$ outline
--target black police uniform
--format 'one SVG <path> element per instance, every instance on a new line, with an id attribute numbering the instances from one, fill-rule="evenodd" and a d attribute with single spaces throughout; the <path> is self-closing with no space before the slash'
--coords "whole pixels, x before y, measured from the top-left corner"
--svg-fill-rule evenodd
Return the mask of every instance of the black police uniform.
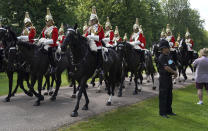
<path id="1" fill-rule="evenodd" d="M 159 111 L 160 115 L 164 115 L 171 114 L 172 112 L 172 106 L 171 108 L 172 102 L 172 91 L 173 87 L 172 80 L 172 74 L 165 70 L 164 67 L 167 66 L 172 67 L 172 69 L 174 65 L 173 61 L 169 55 L 161 54 L 159 57 L 159 68 L 158 66 L 160 76 L 159 79 Z"/>

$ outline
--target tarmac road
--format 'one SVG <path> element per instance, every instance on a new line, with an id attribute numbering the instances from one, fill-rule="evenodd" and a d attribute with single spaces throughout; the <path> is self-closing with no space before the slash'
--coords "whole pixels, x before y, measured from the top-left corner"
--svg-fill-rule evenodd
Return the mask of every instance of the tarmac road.
<path id="1" fill-rule="evenodd" d="M 97 88 L 92 87 L 90 86 L 87 90 L 88 95 L 90 100 L 89 109 L 88 111 L 83 111 L 81 109 L 85 102 L 83 96 L 80 105 L 79 116 L 73 119 L 70 115 L 74 108 L 77 99 L 71 98 L 72 92 L 72 88 L 65 88 L 60 89 L 59 93 L 55 102 L 50 101 L 48 96 L 45 97 L 45 101 L 41 102 L 41 106 L 38 107 L 32 106 L 36 99 L 35 97 L 29 97 L 23 94 L 18 94 L 10 100 L 12 101 L 8 103 L 3 102 L 5 96 L 0 96 L 0 131 L 27 131 L 51 130 L 55 130 L 62 126 L 66 124 L 71 124 L 77 121 L 82 120 L 103 112 L 109 111 L 115 108 L 122 106 L 130 105 L 154 96 L 158 95 L 158 76 L 156 76 L 155 81 L 157 89 L 153 91 L 152 88 L 152 83 L 147 83 L 145 79 L 142 88 L 142 92 L 137 95 L 133 95 L 134 85 L 133 81 L 131 85 L 129 85 L 128 78 L 125 82 L 126 87 L 123 91 L 123 97 L 119 97 L 115 96 L 113 97 L 112 106 L 105 106 L 108 99 L 108 96 L 103 87 L 101 93 L 96 93 Z M 186 85 L 193 83 L 190 79 L 192 78 L 190 73 L 187 74 L 189 79 L 185 82 L 175 84 L 173 88 L 180 88 Z M 116 89 L 116 96 L 118 91 Z"/>

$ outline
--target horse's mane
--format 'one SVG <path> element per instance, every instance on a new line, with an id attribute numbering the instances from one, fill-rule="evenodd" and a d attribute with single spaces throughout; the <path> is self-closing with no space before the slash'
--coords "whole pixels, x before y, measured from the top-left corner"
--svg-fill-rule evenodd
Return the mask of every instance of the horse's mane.
<path id="1" fill-rule="evenodd" d="M 15 32 L 10 28 L 12 27 L 6 27 L 6 28 L 9 32 L 9 33 L 14 41 L 17 41 L 17 36 Z"/>
<path id="2" fill-rule="evenodd" d="M 37 45 L 29 43 L 30 42 L 18 41 L 17 45 L 18 43 L 18 46 L 22 46 L 27 48 L 28 49 L 33 49 L 39 47 Z"/>
<path id="3" fill-rule="evenodd" d="M 125 44 L 126 44 L 127 49 L 133 49 L 133 47 L 130 43 L 126 42 Z"/>

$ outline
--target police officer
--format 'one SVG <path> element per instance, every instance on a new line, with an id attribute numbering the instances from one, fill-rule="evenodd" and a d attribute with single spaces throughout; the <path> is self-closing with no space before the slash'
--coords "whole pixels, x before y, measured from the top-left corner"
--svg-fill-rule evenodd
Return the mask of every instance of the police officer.
<path id="1" fill-rule="evenodd" d="M 170 47 L 168 41 L 164 40 L 161 40 L 159 44 L 160 50 L 161 48 L 161 53 L 159 57 L 159 68 L 158 66 L 160 76 L 159 79 L 159 113 L 162 117 L 166 118 L 170 118 L 166 115 L 176 115 L 176 114 L 172 112 L 172 106 L 171 108 L 172 102 L 172 91 L 173 87 L 172 80 L 172 76 L 177 77 L 177 72 L 173 69 L 175 69 L 175 66 L 173 61 L 169 55 L 170 53 Z"/>

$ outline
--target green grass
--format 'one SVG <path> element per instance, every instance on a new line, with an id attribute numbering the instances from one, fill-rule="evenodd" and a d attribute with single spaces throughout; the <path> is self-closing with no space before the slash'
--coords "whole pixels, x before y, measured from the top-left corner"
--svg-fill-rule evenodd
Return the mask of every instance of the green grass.
<path id="1" fill-rule="evenodd" d="M 7 73 L 0 73 L 0 96 L 8 94 L 9 86 L 8 82 L 8 78 L 6 74 Z M 62 73 L 62 82 L 61 86 L 65 86 L 69 85 L 69 83 L 67 79 L 66 73 L 64 73 L 66 72 Z M 15 88 L 17 79 L 17 75 L 15 72 L 13 80 L 13 89 Z M 22 91 L 19 87 L 18 89 L 18 93 L 22 92 Z M 25 81 L 24 84 L 24 86 L 27 90 L 27 86 Z M 44 85 L 45 79 L 44 77 L 43 83 Z M 37 81 L 35 87 L 36 89 L 37 87 Z M 54 86 L 56 85 L 54 82 Z"/>
<path id="2" fill-rule="evenodd" d="M 163 118 L 158 115 L 158 97 L 152 98 L 127 107 L 122 107 L 114 110 L 110 112 L 99 115 L 89 119 L 89 120 L 79 122 L 69 126 L 59 129 L 62 131 L 208 131 L 208 98 L 204 90 L 204 105 L 196 105 L 197 99 L 196 90 L 193 84 L 185 88 L 177 90 L 174 90 L 173 109 L 174 112 L 177 113 L 177 116 L 173 116 L 168 119 Z"/>

